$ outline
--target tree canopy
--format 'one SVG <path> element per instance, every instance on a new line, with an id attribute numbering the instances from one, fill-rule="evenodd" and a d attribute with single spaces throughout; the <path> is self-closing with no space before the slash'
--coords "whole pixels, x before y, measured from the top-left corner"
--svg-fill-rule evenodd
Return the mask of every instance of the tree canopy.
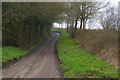
<path id="1" fill-rule="evenodd" d="M 33 2 L 20 2 L 22 3 L 13 2 L 5 3 L 5 1 L 2 5 L 3 14 L 2 17 L 3 23 L 2 21 L 3 27 L 2 26 L 3 32 L 3 45 L 13 45 L 19 47 L 27 46 L 27 44 L 32 44 L 36 42 L 40 39 L 45 39 L 49 37 L 50 33 L 50 29 L 53 22 L 57 21 L 58 15 L 59 15 L 63 12 L 64 8 L 64 3 L 51 3 L 37 2 L 39 3 Z"/>

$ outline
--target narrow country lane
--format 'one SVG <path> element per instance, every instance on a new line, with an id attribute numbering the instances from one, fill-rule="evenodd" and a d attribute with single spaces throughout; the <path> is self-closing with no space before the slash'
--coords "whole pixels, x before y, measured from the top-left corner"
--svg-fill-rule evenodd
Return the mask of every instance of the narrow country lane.
<path id="1" fill-rule="evenodd" d="M 29 55 L 23 58 L 16 63 L 13 64 L 13 65 L 6 68 L 4 69 L 3 67 L 3 78 L 59 78 L 61 77 L 60 68 L 58 60 L 57 54 L 55 50 L 55 44 L 57 39 L 59 35 L 58 33 L 54 33 L 50 39 L 48 40 L 43 44 L 38 47 Z"/>

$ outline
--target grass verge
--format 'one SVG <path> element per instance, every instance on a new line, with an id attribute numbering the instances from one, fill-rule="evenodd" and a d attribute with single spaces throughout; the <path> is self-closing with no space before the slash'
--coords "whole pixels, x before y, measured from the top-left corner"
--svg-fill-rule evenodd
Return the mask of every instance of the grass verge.
<path id="1" fill-rule="evenodd" d="M 24 55 L 29 52 L 15 47 L 9 46 L 5 46 L 7 47 L 3 47 L 2 50 L 2 61 L 3 65 L 9 61 L 14 59 L 17 60 L 19 59 L 19 57 Z"/>
<path id="2" fill-rule="evenodd" d="M 53 31 L 57 31 L 61 32 L 61 35 L 58 40 L 57 47 L 59 55 L 59 56 L 61 63 L 62 68 L 63 66 L 64 72 L 64 77 L 67 78 L 118 78 L 118 73 L 117 69 L 116 69 L 111 66 L 106 62 L 92 55 L 88 52 L 82 48 L 80 47 L 79 43 L 76 43 L 73 39 L 72 40 L 70 36 L 67 32 L 66 33 L 64 29 L 53 29 Z"/>
<path id="3" fill-rule="evenodd" d="M 29 49 L 24 50 L 16 47 L 10 46 L 8 46 L 0 47 L 0 52 L 2 49 L 2 54 L 0 54 L 0 56 L 3 56 L 1 57 L 0 58 L 3 58 L 1 59 L 0 59 L 0 63 L 1 61 L 3 66 L 8 62 L 13 60 L 17 60 L 22 56 L 28 53 L 30 53 L 28 52 L 32 50 L 39 44 L 33 44 L 35 45 L 29 45 L 31 46 L 27 48 Z M 40 43 L 41 43 L 45 40 L 43 39 L 42 39 L 38 41 L 40 45 Z"/>

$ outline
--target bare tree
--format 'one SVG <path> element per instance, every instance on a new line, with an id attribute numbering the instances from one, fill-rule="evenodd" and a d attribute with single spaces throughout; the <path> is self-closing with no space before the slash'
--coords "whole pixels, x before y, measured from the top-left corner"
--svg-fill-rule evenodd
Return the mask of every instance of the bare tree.
<path id="1" fill-rule="evenodd" d="M 73 5 L 73 9 L 77 10 L 76 13 L 76 20 L 79 20 L 80 22 L 80 29 L 85 29 L 86 27 L 86 23 L 88 19 L 93 18 L 91 17 L 95 14 L 101 9 L 107 6 L 109 3 L 99 2 L 76 2 L 71 4 L 73 4 L 72 7 Z M 76 22 L 77 24 L 77 21 Z"/>
<path id="2" fill-rule="evenodd" d="M 117 25 L 118 19 L 118 13 L 116 9 L 112 7 L 107 7 L 109 8 L 105 9 L 106 10 L 100 13 L 100 15 L 99 19 L 100 17 L 99 21 L 103 28 L 104 29 L 118 29 Z"/>

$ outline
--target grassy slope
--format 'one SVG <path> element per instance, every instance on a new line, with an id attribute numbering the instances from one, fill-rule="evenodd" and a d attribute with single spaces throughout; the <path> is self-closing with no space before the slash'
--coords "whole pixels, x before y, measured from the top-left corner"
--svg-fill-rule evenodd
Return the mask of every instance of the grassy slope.
<path id="1" fill-rule="evenodd" d="M 114 67 L 108 65 L 108 63 L 95 57 L 96 56 L 93 56 L 89 53 L 80 47 L 78 43 L 77 43 L 72 39 L 70 37 L 68 33 L 63 30 L 53 29 L 53 31 L 57 31 L 56 30 L 61 32 L 62 33 L 58 41 L 58 47 L 57 45 L 58 49 L 59 57 L 61 61 L 61 65 L 64 69 L 64 77 L 67 78 L 79 78 L 77 77 L 82 78 L 103 78 L 114 77 L 118 77 L 117 70 L 113 68 Z"/>
<path id="2" fill-rule="evenodd" d="M 2 50 L 2 62 L 5 63 L 10 60 L 15 59 L 17 60 L 20 56 L 24 55 L 29 51 L 25 51 L 15 47 L 7 46 L 5 47 L 3 47 Z"/>
<path id="3" fill-rule="evenodd" d="M 20 57 L 28 53 L 30 50 L 34 49 L 36 47 L 36 45 L 30 45 L 30 47 L 27 50 L 22 50 L 22 49 L 16 47 L 12 47 L 12 46 L 7 46 L 0 48 L 0 52 L 2 50 L 2 54 L 0 54 L 0 56 L 2 56 L 2 59 L 0 59 L 0 62 L 2 62 L 3 63 L 3 65 L 6 64 L 8 61 L 12 61 L 13 59 L 18 60 L 20 56 Z M 44 39 L 39 40 L 39 43 L 42 43 L 44 41 Z M 0 57 L 1 58 L 1 57 Z M 1 60 L 2 60 L 2 61 Z"/>

